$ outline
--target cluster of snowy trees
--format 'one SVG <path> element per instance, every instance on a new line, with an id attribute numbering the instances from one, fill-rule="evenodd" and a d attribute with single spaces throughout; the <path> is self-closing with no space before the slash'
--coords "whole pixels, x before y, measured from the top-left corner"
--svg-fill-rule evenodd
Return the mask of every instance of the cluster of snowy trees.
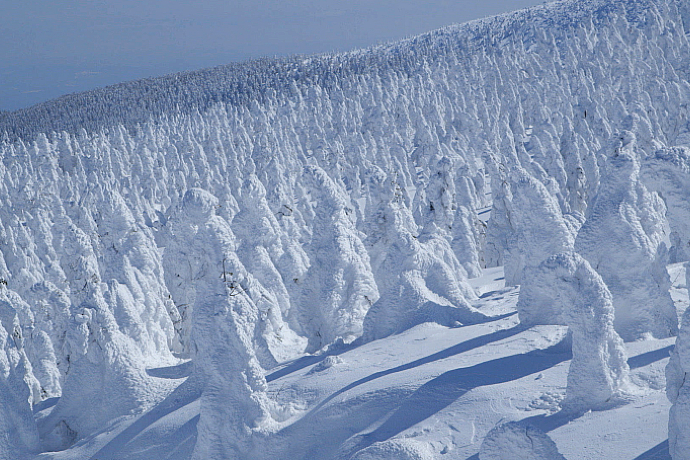
<path id="1" fill-rule="evenodd" d="M 180 357 L 194 360 L 194 376 L 203 388 L 195 458 L 250 457 L 258 441 L 280 425 L 281 411 L 267 396 L 264 371 L 289 358 L 360 340 L 375 340 L 429 320 L 453 326 L 486 319 L 470 304 L 476 296 L 466 281 L 486 267 L 504 265 L 508 285 L 522 284 L 518 314 L 525 324 L 562 324 L 572 330 L 573 356 L 566 403 L 576 410 L 605 407 L 628 383 L 623 340 L 676 335 L 678 328 L 665 265 L 690 258 L 689 179 L 688 73 L 687 2 L 672 0 L 611 1 L 607 2 L 564 2 L 447 29 L 393 44 L 341 55 L 262 61 L 124 84 L 0 115 L 0 295 L 0 409 L 11 416 L 0 420 L 0 457 L 66 448 L 119 416 L 146 411 L 165 394 L 145 369 L 172 364 Z M 690 341 L 682 332 L 669 371 L 674 456 L 682 459 L 690 436 L 678 422 L 686 411 L 683 349 Z M 36 425 L 31 415 L 31 405 L 60 395 L 54 410 Z M 477 212 L 491 206 L 488 226 Z"/>

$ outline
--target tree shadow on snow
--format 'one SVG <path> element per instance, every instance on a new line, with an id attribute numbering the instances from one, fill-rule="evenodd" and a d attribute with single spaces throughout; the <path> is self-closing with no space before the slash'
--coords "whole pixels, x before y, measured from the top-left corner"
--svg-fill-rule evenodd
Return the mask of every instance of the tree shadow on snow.
<path id="1" fill-rule="evenodd" d="M 269 374 L 266 377 L 267 382 L 271 382 L 278 379 L 320 362 L 329 356 L 339 355 L 356 348 L 361 344 L 356 341 L 349 344 L 329 348 L 320 354 L 316 355 L 303 356 L 291 362 L 284 367 Z"/>
<path id="2" fill-rule="evenodd" d="M 646 366 L 652 363 L 669 357 L 675 345 L 669 345 L 669 346 L 656 350 L 651 351 L 632 357 L 628 359 L 628 364 L 631 369 L 635 369 Z"/>
<path id="3" fill-rule="evenodd" d="M 147 374 L 153 377 L 168 379 L 178 379 L 182 378 L 189 377 L 193 368 L 193 364 L 191 360 L 174 366 L 146 369 Z"/>
<path id="4" fill-rule="evenodd" d="M 271 441 L 274 451 L 289 453 L 295 459 L 330 458 L 348 458 L 356 452 L 376 442 L 392 436 L 443 409 L 472 388 L 510 380 L 543 370 L 560 362 L 570 359 L 569 345 L 558 344 L 548 349 L 496 360 L 470 367 L 458 369 L 442 375 L 415 390 L 406 386 L 363 394 L 338 404 L 328 405 L 333 399 L 349 390 L 372 380 L 456 355 L 517 334 L 527 329 L 519 326 L 498 331 L 471 339 L 441 351 L 407 364 L 372 374 L 350 384 L 331 395 L 298 420 L 282 429 Z M 359 439 L 350 437 L 385 419 L 384 424 L 375 432 Z"/>
<path id="5" fill-rule="evenodd" d="M 672 460 L 669 451 L 668 439 L 650 449 L 634 459 L 635 460 Z"/>
<path id="6" fill-rule="evenodd" d="M 91 460 L 118 460 L 122 458 L 122 451 L 127 448 L 131 441 L 149 427 L 166 416 L 195 401 L 201 396 L 200 385 L 189 378 L 179 386 L 166 398 L 147 412 L 141 415 L 135 422 L 128 426 L 105 445 L 95 454 L 91 458 Z M 198 419 L 198 415 L 188 421 L 177 430 L 182 436 L 175 436 L 176 442 L 163 447 L 172 451 L 180 448 L 189 437 L 196 435 L 196 423 Z"/>
<path id="7" fill-rule="evenodd" d="M 508 338 L 526 330 L 527 329 L 519 324 L 511 328 L 500 330 L 462 342 L 446 349 L 408 363 L 389 369 L 377 372 L 351 383 L 332 394 L 312 409 L 315 411 L 321 408 L 340 395 L 358 386 L 392 374 L 405 371 L 437 361 L 476 349 L 494 342 Z"/>
<path id="8" fill-rule="evenodd" d="M 321 362 L 328 356 L 339 355 L 364 345 L 359 338 L 350 344 L 331 347 L 321 354 L 301 357 L 291 362 L 283 368 L 277 370 L 266 376 L 267 382 L 271 382 L 280 378 Z M 482 324 L 496 321 L 507 318 L 518 313 L 514 311 L 502 315 L 487 317 L 485 320 L 474 323 L 468 325 Z M 499 340 L 504 337 L 499 338 L 475 345 L 469 343 L 483 338 L 479 337 L 455 346 L 457 347 L 466 344 L 470 344 L 470 349 L 478 347 L 495 340 Z M 512 331 L 517 328 L 500 331 L 482 337 L 488 337 L 501 332 Z M 444 359 L 442 357 L 411 366 L 414 367 L 439 359 Z M 462 350 L 450 354 L 444 357 L 451 356 L 466 350 Z M 508 335 L 513 335 L 525 329 L 520 329 Z M 418 362 L 416 361 L 405 366 L 409 366 Z M 447 352 L 447 349 L 436 354 Z M 432 357 L 422 358 L 425 360 Z M 449 351 L 456 347 L 451 347 Z M 382 371 L 386 373 L 391 371 Z M 367 381 L 373 380 L 375 377 Z"/>
<path id="9" fill-rule="evenodd" d="M 546 349 L 536 350 L 522 354 L 508 356 L 485 362 L 469 367 L 456 369 L 446 372 L 424 384 L 402 401 L 394 412 L 375 430 L 359 437 L 359 441 L 347 451 L 352 454 L 377 442 L 386 441 L 439 412 L 473 389 L 480 387 L 510 382 L 543 371 L 572 358 L 572 354 L 566 345 L 560 343 Z"/>

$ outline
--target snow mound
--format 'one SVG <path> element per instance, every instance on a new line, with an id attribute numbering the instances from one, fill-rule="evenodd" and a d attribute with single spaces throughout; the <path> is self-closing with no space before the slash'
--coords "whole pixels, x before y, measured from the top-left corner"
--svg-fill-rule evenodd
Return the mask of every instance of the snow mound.
<path id="1" fill-rule="evenodd" d="M 479 460 L 565 460 L 564 456 L 560 454 L 556 445 L 547 434 L 535 427 L 521 422 L 509 422 L 495 427 L 487 434 L 482 443 L 479 454 Z"/>
<path id="2" fill-rule="evenodd" d="M 387 460 L 391 459 L 402 460 L 431 460 L 436 458 L 432 450 L 424 443 L 410 439 L 395 439 L 382 442 L 376 443 L 360 451 L 352 457 L 352 460 Z"/>

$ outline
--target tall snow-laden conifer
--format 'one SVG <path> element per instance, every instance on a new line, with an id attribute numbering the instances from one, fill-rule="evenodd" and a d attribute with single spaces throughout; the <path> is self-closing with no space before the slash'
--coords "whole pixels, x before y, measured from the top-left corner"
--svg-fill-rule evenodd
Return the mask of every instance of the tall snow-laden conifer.
<path id="1" fill-rule="evenodd" d="M 340 339 L 348 343 L 361 335 L 364 318 L 371 305 L 379 299 L 379 292 L 371 270 L 369 256 L 362 242 L 360 232 L 356 229 L 354 210 L 343 190 L 319 166 L 307 166 L 304 173 L 311 185 L 310 190 L 318 208 L 313 226 L 313 236 L 307 247 L 311 265 L 305 277 L 301 305 L 301 327 L 309 340 L 308 350 L 315 351 Z"/>
<path id="2" fill-rule="evenodd" d="M 261 313 L 250 297 L 254 282 L 236 255 L 237 244 L 229 224 L 215 213 L 217 199 L 203 190 L 191 190 L 185 197 L 186 205 L 193 206 L 200 228 L 189 244 L 195 261 L 199 263 L 195 276 L 195 299 L 192 313 L 191 346 L 194 365 L 194 377 L 202 386 L 200 417 L 197 427 L 198 437 L 192 459 L 249 458 L 254 437 L 272 428 L 266 380 L 255 351 Z"/>
<path id="3" fill-rule="evenodd" d="M 585 222 L 577 235 L 575 250 L 585 258 L 602 277 L 611 292 L 616 313 L 614 323 L 617 332 L 626 340 L 635 340 L 648 333 L 658 338 L 674 336 L 678 329 L 677 314 L 669 292 L 670 280 L 665 270 L 667 251 L 663 242 L 663 226 L 666 208 L 660 197 L 655 193 L 650 193 L 639 180 L 640 164 L 633 132 L 624 131 L 613 142 L 608 159 L 606 172 L 602 178 L 600 188 Z"/>
<path id="4" fill-rule="evenodd" d="M 40 451 L 38 431 L 32 413 L 33 396 L 31 390 L 39 385 L 32 373 L 32 367 L 24 351 L 23 346 L 25 339 L 16 312 L 9 301 L 7 288 L 0 287 L 0 415 L 0 457 L 10 459 L 22 459 Z"/>
<path id="5" fill-rule="evenodd" d="M 669 249 L 669 262 L 673 263 L 690 260 L 690 147 L 678 146 L 659 150 L 642 161 L 641 175 L 642 181 L 652 191 L 658 192 L 666 204 L 666 214 L 671 232 L 670 237 L 672 245 Z"/>

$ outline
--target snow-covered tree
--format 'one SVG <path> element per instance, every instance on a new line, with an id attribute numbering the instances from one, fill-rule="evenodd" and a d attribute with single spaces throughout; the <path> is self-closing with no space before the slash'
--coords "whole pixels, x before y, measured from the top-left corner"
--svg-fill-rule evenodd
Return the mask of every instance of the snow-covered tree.
<path id="1" fill-rule="evenodd" d="M 660 150 L 643 161 L 641 171 L 641 178 L 648 189 L 659 193 L 666 206 L 666 214 L 671 232 L 670 239 L 672 245 L 669 249 L 669 262 L 672 263 L 690 260 L 690 147 L 679 146 Z"/>
<path id="2" fill-rule="evenodd" d="M 255 436 L 273 428 L 270 412 L 271 403 L 266 395 L 267 385 L 263 371 L 255 352 L 255 342 L 260 320 L 260 312 L 249 296 L 252 281 L 236 254 L 237 244 L 229 224 L 221 217 L 213 215 L 213 196 L 194 191 L 194 199 L 206 216 L 191 244 L 194 252 L 194 258 L 202 264 L 196 275 L 196 293 L 192 316 L 191 344 L 195 378 L 202 386 L 200 417 L 197 427 L 198 437 L 192 458 L 201 459 L 249 458 Z"/>
<path id="3" fill-rule="evenodd" d="M 576 411 L 606 408 L 628 385 L 628 370 L 627 358 L 622 340 L 614 329 L 614 312 L 612 296 L 599 274 L 578 254 L 570 252 L 553 255 L 538 266 L 526 272 L 517 307 L 521 323 L 527 326 L 538 324 L 554 324 L 567 325 L 572 338 L 572 359 L 569 371 L 564 407 Z"/>
<path id="4" fill-rule="evenodd" d="M 33 375 L 30 362 L 24 351 L 24 344 L 25 340 L 17 313 L 11 302 L 13 296 L 9 293 L 7 288 L 0 286 L 0 415 L 0 458 L 15 459 L 28 458 L 28 454 L 36 454 L 40 449 L 38 432 L 32 413 L 33 396 L 38 386 L 38 382 Z"/>
<path id="5" fill-rule="evenodd" d="M 666 206 L 656 193 L 650 193 L 639 180 L 640 165 L 635 147 L 635 135 L 627 131 L 621 133 L 614 142 L 600 187 L 585 221 L 576 238 L 575 250 L 584 257 L 601 276 L 611 292 L 615 309 L 614 326 L 624 340 L 636 340 L 648 332 L 659 339 L 677 334 L 677 314 L 669 292 L 670 280 L 665 270 L 667 251 L 663 242 Z"/>
<path id="6" fill-rule="evenodd" d="M 302 330 L 309 340 L 308 350 L 316 351 L 340 338 L 347 344 L 361 335 L 364 318 L 371 305 L 379 299 L 379 292 L 370 267 L 370 260 L 354 221 L 354 209 L 349 203 L 344 191 L 333 182 L 322 169 L 316 166 L 305 167 L 305 174 L 312 184 L 311 189 L 317 204 L 317 213 L 313 227 L 313 237 L 307 248 L 311 263 L 304 282 L 300 310 Z"/>
<path id="7" fill-rule="evenodd" d="M 368 312 L 364 324 L 364 340 L 374 340 L 402 331 L 420 323 L 431 321 L 449 326 L 480 321 L 486 317 L 467 302 L 476 296 L 464 278 L 464 273 L 447 239 L 440 235 L 415 236 L 417 228 L 411 212 L 405 204 L 397 184 L 393 184 L 387 196 L 383 195 L 379 209 L 372 217 L 379 229 L 371 231 L 371 250 L 376 280 L 382 296 Z"/>
<path id="8" fill-rule="evenodd" d="M 504 251 L 504 265 L 506 285 L 513 285 L 522 284 L 524 271 L 531 267 L 535 267 L 551 255 L 572 250 L 574 242 L 574 235 L 567 226 L 557 201 L 547 190 L 543 184 L 532 177 L 528 172 L 521 168 L 515 168 L 510 172 L 509 177 L 511 188 L 511 198 L 507 206 L 508 217 L 513 235 L 504 238 L 511 243 Z"/>
<path id="9" fill-rule="evenodd" d="M 240 210 L 231 223 L 238 240 L 237 254 L 247 270 L 251 273 L 265 290 L 257 297 L 256 304 L 267 320 L 261 323 L 265 326 L 263 334 L 275 359 L 281 361 L 296 357 L 305 347 L 304 340 L 289 327 L 286 320 L 293 315 L 290 295 L 277 268 L 285 255 L 283 247 L 283 232 L 275 215 L 271 212 L 266 199 L 266 190 L 256 175 L 250 174 L 243 184 L 239 201 Z"/>

